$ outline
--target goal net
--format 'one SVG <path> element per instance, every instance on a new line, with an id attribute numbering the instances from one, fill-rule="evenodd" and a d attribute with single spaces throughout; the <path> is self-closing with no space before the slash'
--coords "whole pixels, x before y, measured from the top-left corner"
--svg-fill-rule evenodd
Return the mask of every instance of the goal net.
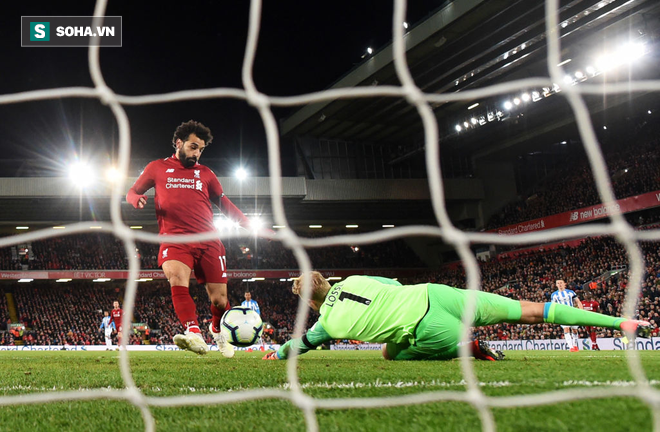
<path id="1" fill-rule="evenodd" d="M 88 61 L 94 87 L 71 87 L 26 92 L 0 96 L 0 103 L 5 104 L 57 98 L 95 98 L 107 105 L 115 116 L 119 132 L 119 170 L 127 174 L 131 147 L 128 118 L 123 106 L 158 104 L 185 100 L 227 98 L 244 100 L 258 111 L 266 131 L 273 215 L 276 224 L 288 227 L 283 203 L 279 132 L 271 107 L 290 107 L 340 99 L 384 97 L 399 97 L 415 108 L 421 119 L 424 130 L 426 167 L 437 226 L 408 226 L 361 234 L 309 239 L 299 237 L 289 228 L 280 229 L 275 239 L 293 251 L 303 274 L 309 274 L 313 266 L 304 248 L 373 243 L 409 236 L 434 236 L 454 246 L 465 268 L 468 290 L 480 290 L 479 266 L 470 244 L 533 244 L 581 236 L 612 235 L 626 249 L 630 267 L 630 280 L 623 313 L 632 317 L 641 291 L 644 263 L 639 241 L 659 241 L 659 230 L 635 231 L 615 205 L 606 222 L 509 236 L 490 233 L 463 232 L 452 224 L 445 203 L 442 174 L 438 161 L 440 157 L 439 130 L 431 104 L 488 97 L 536 87 L 547 87 L 563 81 L 560 52 L 559 0 L 547 0 L 545 5 L 548 76 L 518 80 L 478 89 L 453 93 L 427 94 L 416 86 L 406 60 L 403 23 L 406 15 L 406 0 L 395 0 L 392 25 L 394 66 L 401 85 L 346 88 L 288 97 L 271 97 L 260 92 L 253 80 L 253 70 L 260 27 L 262 0 L 251 0 L 248 37 L 242 69 L 243 90 L 227 88 L 181 91 L 172 93 L 138 96 L 119 95 L 106 85 L 100 63 L 98 46 L 89 46 Z M 481 389 L 469 357 L 467 344 L 462 344 L 460 364 L 467 388 L 465 392 L 435 391 L 395 397 L 324 399 L 311 397 L 302 391 L 297 372 L 297 355 L 287 360 L 288 386 L 284 389 L 260 389 L 205 395 L 154 397 L 145 395 L 136 384 L 131 371 L 128 350 L 120 351 L 120 369 L 125 388 L 118 390 L 99 389 L 84 392 L 66 391 L 0 397 L 0 405 L 35 404 L 59 401 L 110 399 L 127 401 L 140 409 L 147 432 L 156 430 L 151 408 L 217 404 L 272 398 L 287 400 L 303 411 L 308 431 L 318 431 L 316 411 L 320 409 L 380 408 L 451 400 L 469 403 L 478 411 L 483 431 L 497 430 L 492 409 L 543 405 L 580 399 L 625 396 L 638 398 L 648 405 L 653 415 L 653 430 L 660 431 L 660 392 L 649 385 L 636 350 L 627 350 L 627 362 L 636 386 L 589 389 L 574 389 L 519 396 L 486 396 Z M 562 87 L 562 93 L 572 109 L 602 203 L 608 206 L 616 200 L 590 116 L 582 95 L 660 91 L 660 81 L 641 81 L 613 84 L 588 84 Z M 111 201 L 111 222 L 101 224 L 101 230 L 113 234 L 123 242 L 130 265 L 124 303 L 123 327 L 128 329 L 135 304 L 139 264 L 135 253 L 136 241 L 159 243 L 158 235 L 133 231 L 122 222 L 120 206 L 127 184 L 119 182 L 113 186 Z M 38 231 L 0 239 L 0 247 L 61 235 L 55 232 Z M 307 321 L 309 290 L 304 290 L 297 312 L 294 337 L 302 336 Z M 475 308 L 475 297 L 471 296 L 467 306 L 463 340 L 468 341 Z M 168 237 L 168 242 L 179 243 L 213 239 L 216 233 Z M 102 26 L 108 0 L 97 0 L 92 26 Z M 86 232 L 89 225 L 80 223 L 67 229 L 68 234 Z"/>

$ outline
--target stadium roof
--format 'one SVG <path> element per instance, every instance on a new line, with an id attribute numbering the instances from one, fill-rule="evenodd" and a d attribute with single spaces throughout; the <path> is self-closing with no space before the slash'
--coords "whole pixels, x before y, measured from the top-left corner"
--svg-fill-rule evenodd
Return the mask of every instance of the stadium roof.
<path id="1" fill-rule="evenodd" d="M 405 34 L 408 63 L 416 84 L 426 93 L 446 93 L 478 88 L 522 78 L 547 77 L 544 0 L 497 1 L 477 0 L 453 1 Z M 282 122 L 282 134 L 286 137 L 303 136 L 376 143 L 423 143 L 420 118 L 415 109 L 401 98 L 374 97 L 366 99 L 344 99 L 304 106 Z M 660 3 L 654 0 L 576 0 L 560 2 L 562 58 L 574 60 L 564 68 L 574 73 L 585 68 L 601 52 L 618 44 L 640 40 L 652 44 L 658 38 Z M 453 142 L 474 153 L 491 151 L 496 147 L 506 148 L 513 142 L 525 142 L 536 135 L 563 128 L 572 123 L 572 113 L 562 97 L 549 98 L 539 105 L 521 128 L 511 131 L 513 122 L 499 121 L 467 134 L 457 134 L 455 126 L 499 108 L 506 97 L 499 96 L 487 99 L 433 105 L 444 146 Z M 332 86 L 336 88 L 378 85 L 400 85 L 394 69 L 391 45 L 377 52 Z M 644 96 L 639 94 L 587 98 L 592 113 L 618 108 L 629 109 L 630 99 Z M 654 78 L 658 76 L 657 66 L 636 71 L 635 79 Z M 493 144 L 492 134 L 504 128 L 508 143 Z M 468 107 L 478 102 L 480 107 L 471 112 Z M 604 74 L 592 81 L 600 82 Z"/>

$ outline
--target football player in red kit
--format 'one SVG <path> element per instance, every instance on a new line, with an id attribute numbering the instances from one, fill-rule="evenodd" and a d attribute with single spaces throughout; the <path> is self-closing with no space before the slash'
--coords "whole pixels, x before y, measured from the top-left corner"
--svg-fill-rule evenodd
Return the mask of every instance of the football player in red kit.
<path id="1" fill-rule="evenodd" d="M 110 315 L 113 322 L 117 331 L 117 335 L 118 349 L 121 349 L 122 329 L 122 322 L 123 310 L 121 309 L 118 301 L 113 301 L 113 308 Z"/>
<path id="2" fill-rule="evenodd" d="M 249 228 L 249 220 L 225 195 L 217 177 L 212 170 L 198 162 L 202 153 L 212 140 L 211 130 L 199 122 L 191 120 L 180 125 L 176 130 L 172 140 L 175 151 L 172 156 L 149 163 L 129 191 L 125 199 L 136 208 L 144 208 L 148 198 L 143 194 L 151 188 L 155 188 L 154 205 L 161 235 L 188 234 L 215 232 L 212 203 L 218 206 L 222 212 L 245 228 Z M 160 247 L 158 261 L 171 285 L 172 298 L 175 311 L 185 329 L 185 333 L 174 336 L 174 342 L 181 348 L 205 355 L 210 349 L 201 335 L 195 304 L 189 292 L 189 283 L 192 269 L 198 282 L 205 285 L 211 304 L 212 320 L 210 330 L 219 349 L 225 357 L 233 357 L 234 349 L 220 332 L 220 320 L 224 312 L 230 308 L 227 296 L 227 271 L 224 245 L 218 240 L 184 244 L 163 243 Z M 265 236 L 272 236 L 272 231 L 266 229 Z"/>
<path id="3" fill-rule="evenodd" d="M 582 303 L 584 310 L 595 312 L 599 312 L 599 303 L 593 299 L 593 295 L 589 290 L 585 294 L 585 299 Z M 586 326 L 586 330 L 589 334 L 591 340 L 592 346 L 592 350 L 600 350 L 597 343 L 596 332 L 595 327 L 590 326 Z"/>

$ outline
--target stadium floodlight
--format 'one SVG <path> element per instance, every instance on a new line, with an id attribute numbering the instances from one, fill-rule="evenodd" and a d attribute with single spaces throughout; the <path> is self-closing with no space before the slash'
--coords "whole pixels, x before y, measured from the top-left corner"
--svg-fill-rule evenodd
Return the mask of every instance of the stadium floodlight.
<path id="1" fill-rule="evenodd" d="M 527 102 L 529 102 L 531 98 L 529 94 L 527 93 L 523 93 L 521 96 L 522 101 Z"/>
<path id="2" fill-rule="evenodd" d="M 516 106 L 519 105 L 520 105 L 521 101 L 521 99 L 516 97 L 517 98 L 514 98 L 513 102 Z"/>
<path id="3" fill-rule="evenodd" d="M 237 228 L 238 224 L 235 222 L 225 217 L 222 217 L 215 220 L 214 224 L 217 229 L 221 231 L 226 231 Z"/>
<path id="4" fill-rule="evenodd" d="M 255 277 L 251 279 L 253 279 L 253 281 L 264 281 L 265 279 L 265 277 Z"/>
<path id="5" fill-rule="evenodd" d="M 288 280 L 286 278 L 282 278 L 278 281 L 282 282 L 286 282 Z"/>
<path id="6" fill-rule="evenodd" d="M 283 225 L 273 225 L 272 228 L 275 229 L 281 229 L 286 227 Z"/>
<path id="7" fill-rule="evenodd" d="M 54 282 L 60 283 L 63 283 L 72 281 L 72 279 L 64 278 L 60 279 L 58 279 Z"/>
<path id="8" fill-rule="evenodd" d="M 323 227 L 322 225 L 309 225 L 309 228 L 314 229 L 319 229 Z"/>
<path id="9" fill-rule="evenodd" d="M 648 114 L 652 114 L 652 110 L 648 110 L 647 112 Z M 17 228 L 18 230 L 18 227 Z"/>
<path id="10" fill-rule="evenodd" d="M 573 82 L 573 77 L 570 75 L 566 75 L 564 78 L 564 82 L 567 84 L 572 84 Z"/>
<path id="11" fill-rule="evenodd" d="M 96 278 L 98 279 L 93 279 L 92 282 L 106 282 L 111 281 L 111 278 Z"/>
<path id="12" fill-rule="evenodd" d="M 67 227 L 63 226 L 54 226 L 51 228 L 56 229 L 64 229 Z"/>
<path id="13" fill-rule="evenodd" d="M 373 52 L 373 49 L 370 47 L 367 48 L 367 52 L 370 56 Z"/>
<path id="14" fill-rule="evenodd" d="M 408 23 L 404 21 L 403 24 L 404 29 L 408 29 L 409 25 Z"/>
<path id="15" fill-rule="evenodd" d="M 467 129 L 469 126 L 469 124 L 466 120 L 463 124 L 463 126 Z"/>
<path id="16" fill-rule="evenodd" d="M 93 168 L 89 164 L 82 162 L 78 161 L 73 163 L 69 167 L 69 177 L 72 182 L 78 187 L 83 188 L 90 186 L 94 183 L 95 177 L 95 173 Z"/>
<path id="17" fill-rule="evenodd" d="M 349 224 L 344 226 L 347 228 L 351 228 L 352 229 L 360 227 L 356 224 Z"/>
<path id="18" fill-rule="evenodd" d="M 462 128 L 461 125 L 456 125 L 455 128 L 456 131 L 459 132 L 463 129 Z"/>
<path id="19" fill-rule="evenodd" d="M 30 228 L 27 226 L 18 226 L 17 225 L 16 230 L 27 230 Z"/>
<path id="20" fill-rule="evenodd" d="M 23 283 L 28 283 L 33 281 L 35 279 L 29 279 L 25 278 L 27 279 L 20 279 L 16 282 Z"/>
<path id="21" fill-rule="evenodd" d="M 102 226 L 90 226 L 89 229 L 102 229 Z"/>
<path id="22" fill-rule="evenodd" d="M 128 228 L 138 230 L 140 229 L 143 229 L 143 226 L 139 226 L 135 225 L 136 226 L 131 226 Z"/>
<path id="23" fill-rule="evenodd" d="M 606 130 L 607 130 L 607 126 L 603 126 L 603 129 Z"/>
<path id="24" fill-rule="evenodd" d="M 576 71 L 578 72 L 574 72 L 576 73 L 574 74 L 577 79 L 583 79 L 585 77 L 583 72 L 579 71 Z"/>
<path id="25" fill-rule="evenodd" d="M 246 179 L 248 174 L 246 170 L 242 167 L 241 167 L 236 170 L 235 175 L 236 178 L 242 181 L 242 180 Z"/>
<path id="26" fill-rule="evenodd" d="M 123 175 L 116 167 L 112 166 L 109 166 L 105 171 L 105 177 L 107 181 L 111 183 L 115 183 L 120 181 L 123 179 Z"/>
<path id="27" fill-rule="evenodd" d="M 587 73 L 591 75 L 595 75 L 596 73 L 596 69 L 592 66 L 587 66 L 585 70 L 586 70 Z"/>
<path id="28" fill-rule="evenodd" d="M 384 224 L 383 223 L 382 228 L 392 228 L 396 226 L 392 224 L 391 224 Z"/>
<path id="29" fill-rule="evenodd" d="M 567 59 L 559 63 L 557 66 L 560 67 L 572 61 L 572 59 L 568 58 L 570 59 Z"/>
<path id="30" fill-rule="evenodd" d="M 513 103 L 510 101 L 505 101 L 503 105 L 504 109 L 509 110 L 511 110 L 513 107 Z"/>
<path id="31" fill-rule="evenodd" d="M 468 107 L 467 109 L 470 110 L 475 108 L 480 105 L 478 104 L 480 103 L 475 103 L 469 106 Z"/>
<path id="32" fill-rule="evenodd" d="M 471 118 L 471 121 L 472 125 L 476 125 L 478 122 L 479 121 L 475 118 Z"/>
<path id="33" fill-rule="evenodd" d="M 255 233 L 260 230 L 263 226 L 264 224 L 262 220 L 258 217 L 255 217 L 250 219 L 250 227 Z"/>

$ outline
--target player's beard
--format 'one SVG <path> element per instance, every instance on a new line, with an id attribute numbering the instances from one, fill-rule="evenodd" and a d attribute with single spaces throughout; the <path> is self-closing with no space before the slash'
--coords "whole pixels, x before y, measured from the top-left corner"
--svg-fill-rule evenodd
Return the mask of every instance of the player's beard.
<path id="1" fill-rule="evenodd" d="M 177 150 L 177 157 L 186 168 L 189 168 L 193 166 L 197 163 L 197 159 L 193 157 L 187 157 L 183 149 L 183 147 L 182 147 Z"/>

